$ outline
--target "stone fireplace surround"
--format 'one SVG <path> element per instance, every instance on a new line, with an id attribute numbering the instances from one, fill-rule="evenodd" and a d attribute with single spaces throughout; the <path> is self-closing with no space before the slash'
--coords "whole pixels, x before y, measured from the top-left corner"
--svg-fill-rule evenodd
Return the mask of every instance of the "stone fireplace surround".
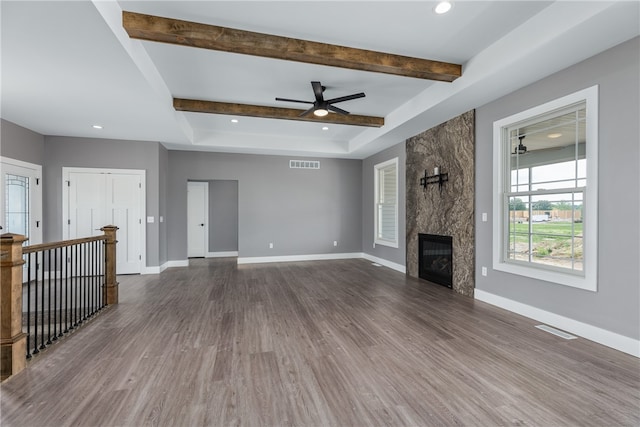
<path id="1" fill-rule="evenodd" d="M 475 285 L 475 215 L 474 211 L 475 185 L 475 111 L 472 110 L 411 138 L 406 141 L 406 247 L 407 272 L 410 276 L 418 278 L 418 233 L 453 236 L 453 291 L 472 297 Z M 420 184 L 420 178 L 424 176 L 426 170 L 428 175 L 433 175 L 434 167 L 439 167 L 441 173 L 448 173 L 448 179 L 441 187 L 437 184 L 428 185 L 424 189 Z"/>

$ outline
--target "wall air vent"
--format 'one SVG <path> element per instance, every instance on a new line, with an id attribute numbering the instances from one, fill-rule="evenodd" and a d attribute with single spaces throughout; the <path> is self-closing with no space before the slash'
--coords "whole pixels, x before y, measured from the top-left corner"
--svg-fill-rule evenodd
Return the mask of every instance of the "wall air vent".
<path id="1" fill-rule="evenodd" d="M 290 168 L 297 169 L 320 169 L 320 162 L 318 161 L 295 160 L 294 160 L 290 160 Z"/>

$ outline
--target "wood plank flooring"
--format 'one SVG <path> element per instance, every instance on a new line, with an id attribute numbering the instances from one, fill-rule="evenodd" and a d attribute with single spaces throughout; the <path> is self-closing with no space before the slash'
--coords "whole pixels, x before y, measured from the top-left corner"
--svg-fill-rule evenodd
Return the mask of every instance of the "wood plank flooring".
<path id="1" fill-rule="evenodd" d="M 535 328 L 536 322 L 457 294 L 441 286 L 413 279 L 363 260 L 325 261 L 237 266 L 234 259 L 192 260 L 190 268 L 172 268 L 156 276 L 120 276 L 120 305 L 110 307 L 93 321 L 39 356 L 26 370 L 1 384 L 1 426 L 379 426 L 524 425 L 541 426 L 636 426 L 640 424 L 640 360 L 581 338 L 567 341 Z"/>

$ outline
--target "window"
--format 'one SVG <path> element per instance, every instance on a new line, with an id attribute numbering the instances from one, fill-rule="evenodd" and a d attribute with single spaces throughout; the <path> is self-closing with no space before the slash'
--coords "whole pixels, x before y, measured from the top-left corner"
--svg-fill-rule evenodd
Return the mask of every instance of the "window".
<path id="1" fill-rule="evenodd" d="M 5 201 L 5 232 L 7 232 L 29 236 L 29 177 L 10 174 L 6 174 Z"/>
<path id="2" fill-rule="evenodd" d="M 34 245 L 42 242 L 42 197 L 41 166 L 0 156 L 0 201 L 0 224 L 3 228 L 0 233 L 12 233 L 25 235 L 29 240 L 23 245 Z"/>
<path id="3" fill-rule="evenodd" d="M 593 291 L 597 288 L 597 86 L 584 90 L 498 121 L 494 123 L 494 269 Z"/>
<path id="4" fill-rule="evenodd" d="M 375 186 L 375 230 L 374 243 L 397 248 L 398 246 L 398 208 L 397 204 L 398 186 L 398 157 L 374 166 Z"/>

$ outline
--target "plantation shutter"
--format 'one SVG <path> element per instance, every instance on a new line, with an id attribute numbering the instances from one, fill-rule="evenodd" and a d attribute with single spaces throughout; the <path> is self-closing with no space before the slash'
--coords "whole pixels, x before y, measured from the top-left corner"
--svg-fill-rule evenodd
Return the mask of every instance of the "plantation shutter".
<path id="1" fill-rule="evenodd" d="M 379 181 L 378 226 L 378 239 L 395 242 L 397 237 L 397 174 L 397 168 L 395 163 L 380 169 L 379 170 Z"/>

